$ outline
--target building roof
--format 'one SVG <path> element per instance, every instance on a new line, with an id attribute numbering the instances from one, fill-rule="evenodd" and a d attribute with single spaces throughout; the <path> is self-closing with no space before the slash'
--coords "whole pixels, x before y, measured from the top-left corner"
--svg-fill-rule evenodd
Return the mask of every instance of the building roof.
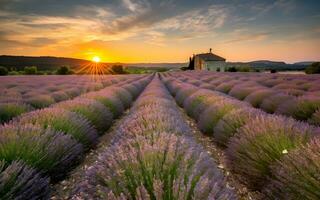
<path id="1" fill-rule="evenodd" d="M 198 56 L 202 59 L 206 61 L 225 61 L 226 59 L 217 55 L 216 55 L 212 53 L 204 53 L 203 54 L 199 54 L 195 55 Z"/>

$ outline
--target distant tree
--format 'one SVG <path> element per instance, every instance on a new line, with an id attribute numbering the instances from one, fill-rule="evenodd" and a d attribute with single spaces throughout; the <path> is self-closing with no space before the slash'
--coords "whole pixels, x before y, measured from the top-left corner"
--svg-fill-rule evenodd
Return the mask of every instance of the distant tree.
<path id="1" fill-rule="evenodd" d="M 236 67 L 232 66 L 233 67 L 229 67 L 225 70 L 228 72 L 237 72 L 238 71 Z"/>
<path id="2" fill-rule="evenodd" d="M 8 75 L 8 71 L 7 68 L 0 66 L 0 76 L 4 76 Z"/>
<path id="3" fill-rule="evenodd" d="M 312 64 L 305 69 L 305 73 L 308 74 L 319 74 L 320 72 L 320 62 L 316 62 Z"/>
<path id="4" fill-rule="evenodd" d="M 124 70 L 122 65 L 113 65 L 111 68 L 115 75 L 116 74 L 126 74 L 126 72 Z"/>
<path id="5" fill-rule="evenodd" d="M 277 70 L 275 69 L 271 69 L 270 73 L 277 73 Z"/>
<path id="6" fill-rule="evenodd" d="M 57 70 L 56 74 L 61 75 L 68 75 L 72 73 L 72 72 L 69 68 L 68 66 L 62 66 Z"/>
<path id="7" fill-rule="evenodd" d="M 195 65 L 194 61 L 194 57 L 190 57 L 189 59 L 189 63 L 188 70 L 194 70 L 195 68 L 195 67 L 194 63 Z"/>
<path id="8" fill-rule="evenodd" d="M 238 68 L 237 71 L 242 72 L 250 72 L 251 68 L 248 66 L 242 66 Z"/>
<path id="9" fill-rule="evenodd" d="M 33 66 L 29 67 L 24 67 L 24 73 L 27 75 L 33 75 L 37 74 L 37 67 L 36 66 Z"/>
<path id="10" fill-rule="evenodd" d="M 11 71 L 7 74 L 10 75 L 20 75 L 22 74 L 18 71 Z"/>

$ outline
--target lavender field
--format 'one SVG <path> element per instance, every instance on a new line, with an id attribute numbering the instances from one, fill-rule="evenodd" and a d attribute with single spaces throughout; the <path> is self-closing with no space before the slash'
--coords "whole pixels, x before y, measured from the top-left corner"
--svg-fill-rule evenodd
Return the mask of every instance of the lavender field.
<path id="1" fill-rule="evenodd" d="M 68 76 L 17 76 L 0 78 L 0 199 L 73 199 L 148 200 L 163 199 L 170 200 L 215 199 L 219 200 L 248 199 L 320 199 L 320 75 L 295 75 L 252 73 L 217 73 L 205 71 L 193 71 L 191 72 L 168 72 L 145 75 L 106 75 L 97 77 L 72 75 Z"/>

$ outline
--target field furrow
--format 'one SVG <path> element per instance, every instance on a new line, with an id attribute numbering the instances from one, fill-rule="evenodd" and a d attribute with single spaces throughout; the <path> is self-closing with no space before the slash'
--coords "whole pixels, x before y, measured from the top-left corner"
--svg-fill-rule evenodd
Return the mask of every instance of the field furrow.
<path id="1" fill-rule="evenodd" d="M 319 130 L 317 127 L 283 116 L 268 114 L 258 109 L 252 108 L 250 104 L 235 99 L 223 94 L 206 89 L 202 89 L 191 84 L 172 79 L 168 76 L 164 75 L 162 79 L 171 93 L 175 98 L 178 104 L 185 109 L 186 113 L 196 121 L 198 126 L 203 133 L 211 137 L 225 152 L 227 159 L 227 167 L 238 177 L 239 181 L 246 185 L 252 191 L 260 191 L 265 196 L 262 198 L 279 199 L 283 199 L 286 195 L 294 199 L 295 195 L 308 199 L 312 199 L 319 194 L 314 191 L 319 191 L 319 186 L 314 184 L 318 168 L 318 153 L 311 158 L 301 160 L 307 151 L 309 155 L 318 148 L 319 140 L 318 134 Z"/>
<path id="2" fill-rule="evenodd" d="M 218 168 L 215 162 L 207 153 L 201 145 L 197 144 L 192 135 L 192 131 L 186 122 L 172 98 L 164 86 L 156 76 L 154 79 L 147 87 L 135 103 L 130 112 L 119 124 L 112 142 L 97 156 L 97 161 L 87 168 L 82 182 L 74 186 L 73 194 L 69 197 L 72 199 L 235 199 L 237 198 L 233 190 L 227 186 L 222 172 Z"/>

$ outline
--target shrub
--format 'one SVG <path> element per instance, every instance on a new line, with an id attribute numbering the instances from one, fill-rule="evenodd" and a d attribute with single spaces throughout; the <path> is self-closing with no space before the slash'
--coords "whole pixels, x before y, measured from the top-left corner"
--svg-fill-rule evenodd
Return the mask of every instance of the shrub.
<path id="1" fill-rule="evenodd" d="M 69 97 L 65 92 L 61 91 L 56 91 L 52 93 L 51 92 L 51 97 L 53 98 L 55 102 L 58 102 L 63 101 L 69 99 Z"/>
<path id="2" fill-rule="evenodd" d="M 36 66 L 33 66 L 29 67 L 24 67 L 24 74 L 29 75 L 36 75 L 37 73 L 37 67 Z"/>
<path id="3" fill-rule="evenodd" d="M 275 94 L 268 97 L 263 100 L 260 106 L 260 108 L 269 113 L 274 113 L 282 103 L 286 102 L 291 99 L 292 99 L 292 96 L 287 95 L 279 93 L 280 94 Z"/>
<path id="4" fill-rule="evenodd" d="M 305 91 L 298 89 L 290 88 L 292 89 L 288 89 L 282 90 L 283 93 L 293 96 L 298 96 L 296 97 L 301 96 L 305 94 Z"/>
<path id="5" fill-rule="evenodd" d="M 109 109 L 112 113 L 114 117 L 114 118 L 118 118 L 124 111 L 125 109 L 119 97 L 118 97 L 110 92 L 106 92 L 102 91 L 98 93 L 94 93 L 84 94 L 83 97 L 86 98 L 93 99 L 101 103 Z"/>
<path id="6" fill-rule="evenodd" d="M 238 71 L 236 67 L 229 67 L 225 70 L 228 72 L 237 72 Z"/>
<path id="7" fill-rule="evenodd" d="M 18 102 L 14 102 L 16 103 L 0 103 L 0 123 L 8 122 L 10 120 L 14 117 L 15 117 L 23 113 L 31 111 L 33 108 L 30 106 L 26 104 Z"/>
<path id="8" fill-rule="evenodd" d="M 76 87 L 72 88 L 69 88 L 66 90 L 63 91 L 71 98 L 78 96 L 81 94 L 81 90 L 78 88 L 74 88 Z"/>
<path id="9" fill-rule="evenodd" d="M 50 95 L 46 95 L 41 94 L 37 95 L 33 95 L 25 100 L 26 102 L 36 108 L 44 108 L 50 106 L 50 105 L 55 103 L 55 101 Z"/>
<path id="10" fill-rule="evenodd" d="M 304 96 L 299 98 L 291 100 L 282 104 L 279 107 L 276 112 L 285 115 L 294 117 L 295 119 L 302 120 L 307 120 L 312 117 L 313 113 L 315 113 L 319 108 L 320 110 L 320 97 L 312 96 Z"/>
<path id="11" fill-rule="evenodd" d="M 201 83 L 201 85 L 199 87 L 203 89 L 214 90 L 215 88 L 215 86 L 208 83 Z"/>
<path id="12" fill-rule="evenodd" d="M 129 108 L 132 103 L 133 99 L 132 95 L 125 89 L 120 87 L 112 87 L 112 92 L 114 92 L 121 101 L 123 103 L 124 107 L 125 108 Z"/>
<path id="13" fill-rule="evenodd" d="M 255 89 L 257 88 L 247 86 L 239 85 L 238 86 L 234 86 L 230 91 L 228 94 L 240 100 L 244 100 L 249 94 L 257 90 Z"/>
<path id="14" fill-rule="evenodd" d="M 73 73 L 69 68 L 68 66 L 62 66 L 57 70 L 56 74 L 61 75 L 66 75 L 73 74 Z"/>
<path id="15" fill-rule="evenodd" d="M 224 101 L 219 101 L 206 108 L 201 114 L 199 120 L 197 124 L 199 128 L 203 133 L 212 135 L 213 133 L 213 128 L 222 117 L 229 112 L 234 109 L 235 109 L 235 106 L 229 103 L 227 103 Z"/>
<path id="16" fill-rule="evenodd" d="M 320 126 L 320 108 L 316 111 L 315 111 L 309 121 L 310 123 L 316 125 L 316 126 Z"/>
<path id="17" fill-rule="evenodd" d="M 21 72 L 17 71 L 11 71 L 7 73 L 9 74 L 7 75 L 11 75 L 12 77 L 12 75 L 16 76 L 17 75 L 21 75 Z"/>
<path id="18" fill-rule="evenodd" d="M 183 101 L 184 103 L 185 99 L 198 90 L 200 89 L 196 87 L 188 87 L 188 85 L 184 85 L 177 93 L 175 97 L 176 101 L 179 106 L 183 106 Z"/>
<path id="19" fill-rule="evenodd" d="M 263 192 L 271 199 L 302 199 L 309 200 L 320 199 L 320 182 L 319 178 L 320 170 L 320 155 L 319 151 L 320 147 L 320 142 L 319 138 L 315 138 L 315 139 L 305 146 L 300 149 L 295 150 L 291 152 L 278 162 L 273 168 L 273 174 L 270 185 L 269 183 Z"/>
<path id="20" fill-rule="evenodd" d="M 215 139 L 216 142 L 220 145 L 224 147 L 227 147 L 229 141 L 231 137 L 232 137 L 236 134 L 237 130 L 243 126 L 247 123 L 255 118 L 259 115 L 263 115 L 263 112 L 260 111 L 256 109 L 252 109 L 248 107 L 244 107 L 242 108 L 234 109 L 225 115 L 220 119 L 216 125 L 213 130 L 213 135 Z"/>
<path id="21" fill-rule="evenodd" d="M 312 132 L 312 128 L 302 123 L 300 123 L 292 119 L 279 116 L 268 116 L 266 117 L 260 116 L 253 120 L 249 121 L 247 124 L 239 129 L 237 134 L 231 139 L 228 148 L 227 155 L 230 166 L 235 173 L 243 177 L 243 181 L 247 183 L 250 188 L 255 189 L 261 189 L 267 182 L 268 177 L 271 175 L 271 165 L 275 163 L 280 159 L 288 152 L 306 143 L 308 140 Z"/>
<path id="22" fill-rule="evenodd" d="M 85 118 L 81 116 L 76 113 L 68 111 L 63 109 L 55 108 L 45 108 L 47 109 L 38 110 L 24 114 L 14 120 L 21 124 L 26 124 L 30 123 L 39 125 L 44 128 L 50 128 L 57 131 L 62 131 L 66 134 L 73 136 L 76 140 L 83 144 L 85 148 L 89 148 L 97 143 L 97 137 L 98 139 L 97 131 L 93 127 L 91 123 Z"/>
<path id="23" fill-rule="evenodd" d="M 312 64 L 305 69 L 305 72 L 308 74 L 319 74 L 320 72 L 320 62 L 316 62 Z"/>
<path id="24" fill-rule="evenodd" d="M 129 91 L 129 92 L 132 96 L 134 99 L 140 94 L 140 90 L 135 86 L 132 84 L 128 84 L 123 86 L 122 87 L 128 91 Z"/>
<path id="25" fill-rule="evenodd" d="M 70 168 L 81 155 L 83 150 L 81 145 L 78 143 L 71 137 L 60 132 L 56 132 L 48 129 L 44 130 L 39 126 L 29 125 L 31 124 L 21 125 L 14 123 L 0 127 L 0 159 L 7 164 L 15 161 L 16 160 L 23 160 L 26 164 L 50 175 L 55 179 L 64 175 L 68 168 Z"/>
<path id="26" fill-rule="evenodd" d="M 186 111 L 188 115 L 194 118 L 195 117 L 195 113 L 194 112 L 197 106 L 198 106 L 203 103 L 208 102 L 208 98 L 213 95 L 211 94 L 210 96 L 210 92 L 208 90 L 204 90 L 202 89 L 196 92 L 195 92 L 185 99 L 183 103 L 183 106 Z"/>
<path id="27" fill-rule="evenodd" d="M 0 161 L 0 199 L 48 199 L 50 192 L 49 182 L 49 178 L 44 177 L 35 170 L 30 167 L 25 165 L 22 161 L 15 161 L 9 165 L 7 165 L 2 161 Z"/>
<path id="28" fill-rule="evenodd" d="M 102 104 L 100 102 L 90 99 L 80 98 L 76 99 L 62 102 L 55 105 L 54 106 L 54 107 L 61 108 L 74 112 L 75 112 L 83 116 L 90 121 L 101 134 L 110 127 L 113 120 L 113 117 L 111 111 Z"/>
<path id="29" fill-rule="evenodd" d="M 275 92 L 269 89 L 261 89 L 263 90 L 258 90 L 253 92 L 247 96 L 244 100 L 245 101 L 249 103 L 254 107 L 256 108 L 260 107 L 261 104 L 264 99 L 274 94 Z"/>
<path id="30" fill-rule="evenodd" d="M 126 74 L 126 71 L 124 70 L 122 65 L 113 65 L 111 68 L 113 74 Z"/>
<path id="31" fill-rule="evenodd" d="M 0 76 L 4 76 L 8 75 L 8 71 L 7 68 L 0 66 Z"/>
<path id="32" fill-rule="evenodd" d="M 219 84 L 215 89 L 216 90 L 223 93 L 227 93 L 225 94 L 229 93 L 229 92 L 232 88 L 234 85 L 239 84 L 239 81 L 229 81 L 231 82 L 223 83 Z"/>

